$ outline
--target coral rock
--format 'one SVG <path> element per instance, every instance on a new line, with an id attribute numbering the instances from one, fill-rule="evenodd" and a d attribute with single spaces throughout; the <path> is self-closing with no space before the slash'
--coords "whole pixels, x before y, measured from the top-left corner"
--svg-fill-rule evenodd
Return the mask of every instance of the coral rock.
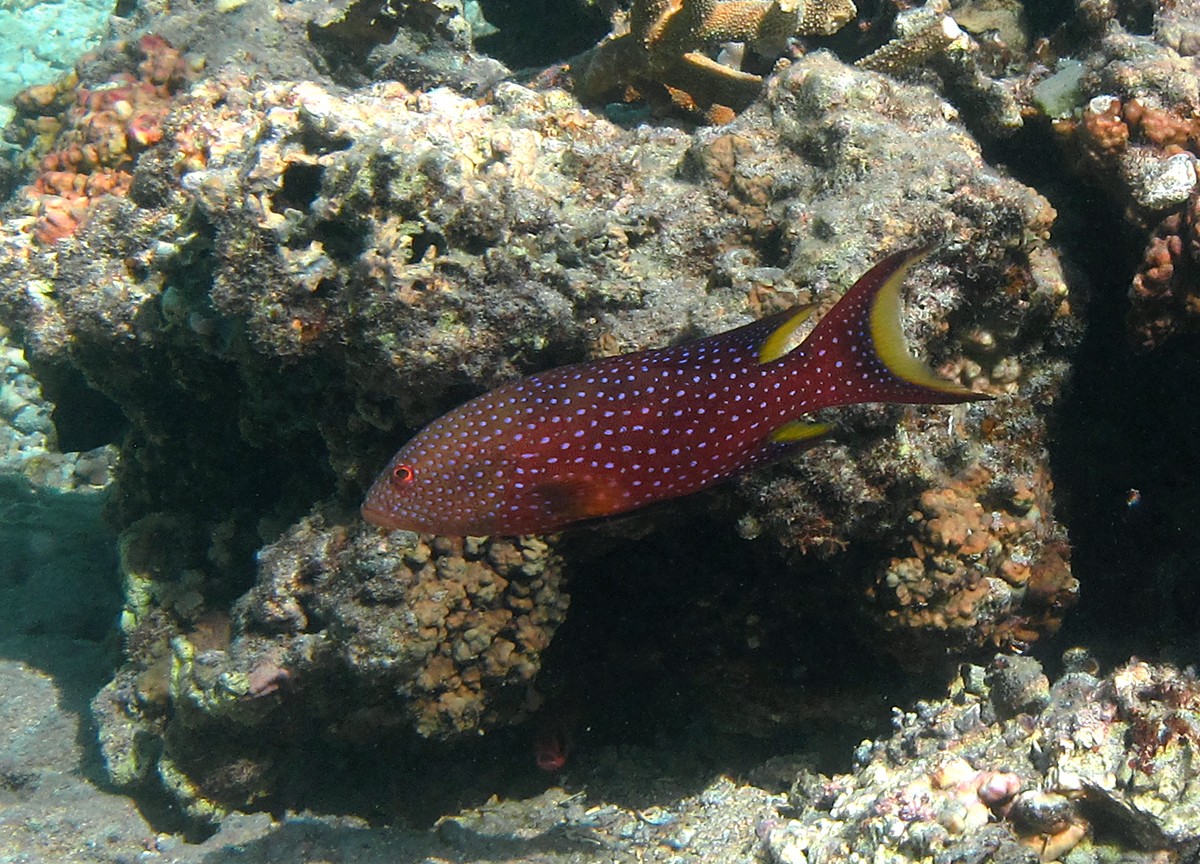
<path id="1" fill-rule="evenodd" d="M 825 34 L 834 32 L 857 14 L 852 0 L 734 0 L 635 0 L 629 15 L 629 32 L 615 35 L 598 46 L 577 75 L 578 91 L 590 102 L 634 96 L 668 102 L 715 123 L 728 122 L 760 93 L 763 80 L 760 75 L 717 61 L 703 52 L 716 44 L 728 42 L 742 43 L 748 51 L 769 58 L 782 54 L 789 38 L 798 33 Z"/>

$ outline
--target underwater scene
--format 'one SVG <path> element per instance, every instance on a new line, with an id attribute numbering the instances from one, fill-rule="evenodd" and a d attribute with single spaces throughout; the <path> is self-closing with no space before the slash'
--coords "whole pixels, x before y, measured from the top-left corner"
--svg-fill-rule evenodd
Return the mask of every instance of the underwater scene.
<path id="1" fill-rule="evenodd" d="M 578 864 L 909 864 L 1186 864 L 1200 862 L 1200 46 L 1198 0 L 0 0 L 0 863 Z"/>

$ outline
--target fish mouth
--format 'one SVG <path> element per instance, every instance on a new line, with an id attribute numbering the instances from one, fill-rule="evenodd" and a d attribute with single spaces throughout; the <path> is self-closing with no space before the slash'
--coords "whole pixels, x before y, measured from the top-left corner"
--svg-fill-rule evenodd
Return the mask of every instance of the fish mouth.
<path id="1" fill-rule="evenodd" d="M 388 530 L 396 530 L 408 527 L 394 513 L 374 505 L 368 501 L 362 504 L 360 512 L 364 520 L 369 523 Z"/>

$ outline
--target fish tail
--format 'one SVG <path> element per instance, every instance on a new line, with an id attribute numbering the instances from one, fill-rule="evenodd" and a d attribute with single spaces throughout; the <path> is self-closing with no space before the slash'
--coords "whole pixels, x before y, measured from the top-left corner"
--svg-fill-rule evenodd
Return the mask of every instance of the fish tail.
<path id="1" fill-rule="evenodd" d="M 823 401 L 825 405 L 883 402 L 917 404 L 949 404 L 992 398 L 942 378 L 909 351 L 902 328 L 902 286 L 908 271 L 928 254 L 928 246 L 893 253 L 875 265 L 859 279 L 819 322 L 810 335 L 793 353 L 815 386 L 826 390 Z"/>

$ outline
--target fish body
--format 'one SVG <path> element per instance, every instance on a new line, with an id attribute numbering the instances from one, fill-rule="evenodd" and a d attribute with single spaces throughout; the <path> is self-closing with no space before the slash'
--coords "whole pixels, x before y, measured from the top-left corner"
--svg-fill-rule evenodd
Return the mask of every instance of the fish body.
<path id="1" fill-rule="evenodd" d="M 937 376 L 906 350 L 900 319 L 903 275 L 924 253 L 911 251 L 893 254 L 871 268 L 820 321 L 805 341 L 788 352 L 789 338 L 808 316 L 810 309 L 790 309 L 734 330 L 686 343 L 561 367 L 510 382 L 471 400 L 429 424 L 395 455 L 369 492 L 361 510 L 365 519 L 382 527 L 452 535 L 509 535 L 548 532 L 578 521 L 617 514 L 663 500 L 690 494 L 777 458 L 822 436 L 831 427 L 798 419 L 818 409 L 869 402 L 952 403 L 988 398 Z"/>

